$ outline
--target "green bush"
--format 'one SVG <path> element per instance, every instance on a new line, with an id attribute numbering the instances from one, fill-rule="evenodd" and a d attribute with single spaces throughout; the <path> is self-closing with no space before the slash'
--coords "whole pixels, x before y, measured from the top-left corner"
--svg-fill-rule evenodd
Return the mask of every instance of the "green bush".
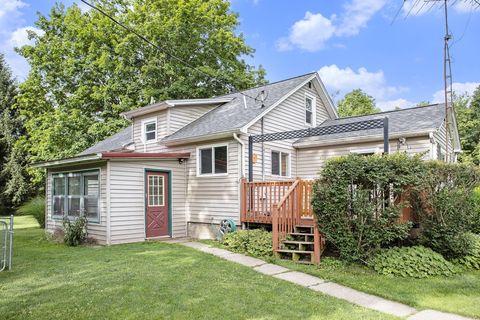
<path id="1" fill-rule="evenodd" d="M 243 253 L 253 256 L 260 257 L 269 257 L 273 255 L 272 244 L 272 236 L 270 232 L 260 229 L 256 229 L 254 230 L 240 230 L 226 235 L 223 240 L 223 244 L 234 252 Z"/>
<path id="2" fill-rule="evenodd" d="M 45 200 L 44 196 L 37 196 L 22 204 L 17 210 L 18 215 L 32 215 L 36 219 L 39 224 L 41 228 L 45 228 Z"/>
<path id="3" fill-rule="evenodd" d="M 400 248 L 396 247 L 382 251 L 377 254 L 369 261 L 369 265 L 379 274 L 405 277 L 422 278 L 433 276 L 452 276 L 457 272 L 457 268 L 453 264 L 448 261 L 441 255 L 428 248 L 421 246 L 405 247 Z"/>
<path id="4" fill-rule="evenodd" d="M 325 234 L 328 241 L 337 249 L 342 260 L 353 261 L 366 261 L 376 251 L 382 247 L 394 241 L 404 239 L 408 236 L 411 226 L 410 222 L 399 223 L 401 212 L 406 203 L 400 203 L 400 197 L 407 188 L 411 191 L 420 186 L 423 179 L 422 174 L 423 163 L 419 156 L 411 158 L 398 153 L 387 156 L 369 156 L 351 155 L 333 159 L 328 161 L 314 187 L 312 205 L 318 220 L 320 230 Z"/>
<path id="5" fill-rule="evenodd" d="M 480 269 L 480 235 L 472 234 L 467 234 L 467 237 L 471 243 L 471 249 L 469 253 L 465 256 L 460 258 L 455 259 L 453 262 L 458 264 L 463 267 L 467 269 Z"/>
<path id="6" fill-rule="evenodd" d="M 76 246 L 82 244 L 86 241 L 87 237 L 87 233 L 86 229 L 87 223 L 87 219 L 84 217 L 80 217 L 72 221 L 67 218 L 63 219 L 64 233 L 64 243 L 70 246 Z"/>
<path id="7" fill-rule="evenodd" d="M 416 195 L 415 212 L 419 218 L 421 228 L 419 243 L 432 249 L 449 259 L 459 258 L 465 256 L 470 252 L 472 243 L 467 234 L 475 229 L 476 220 L 478 220 L 478 204 L 474 190 L 480 183 L 480 172 L 478 168 L 470 165 L 460 164 L 448 164 L 436 161 L 425 162 L 426 173 L 422 192 Z"/>
<path id="8" fill-rule="evenodd" d="M 480 187 L 478 187 L 474 189 L 474 190 L 471 198 L 473 211 L 472 212 L 472 224 L 471 231 L 476 234 L 480 234 Z"/>

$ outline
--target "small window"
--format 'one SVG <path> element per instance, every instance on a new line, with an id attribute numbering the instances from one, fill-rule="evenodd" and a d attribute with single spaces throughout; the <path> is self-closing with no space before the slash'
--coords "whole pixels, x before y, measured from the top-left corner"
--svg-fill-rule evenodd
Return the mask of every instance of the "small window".
<path id="1" fill-rule="evenodd" d="M 276 151 L 272 151 L 271 154 L 271 171 L 272 175 L 286 177 L 290 175 L 290 169 L 289 167 L 290 163 L 289 154 L 287 153 Z"/>
<path id="2" fill-rule="evenodd" d="M 313 117 L 314 117 L 313 111 L 314 99 L 310 97 L 306 97 L 305 100 L 305 122 L 310 125 L 314 125 L 314 121 Z"/>
<path id="3" fill-rule="evenodd" d="M 198 171 L 200 175 L 219 174 L 228 174 L 228 150 L 227 146 L 215 146 L 213 147 L 203 148 L 199 149 L 198 155 L 199 159 L 199 169 Z"/>
<path id="4" fill-rule="evenodd" d="M 164 198 L 164 177 L 160 175 L 149 175 L 148 178 L 148 206 L 163 206 L 165 205 Z"/>
<path id="5" fill-rule="evenodd" d="M 156 141 L 157 137 L 156 122 L 156 120 L 152 120 L 152 121 L 145 122 L 143 125 L 145 141 L 148 142 L 152 142 Z"/>

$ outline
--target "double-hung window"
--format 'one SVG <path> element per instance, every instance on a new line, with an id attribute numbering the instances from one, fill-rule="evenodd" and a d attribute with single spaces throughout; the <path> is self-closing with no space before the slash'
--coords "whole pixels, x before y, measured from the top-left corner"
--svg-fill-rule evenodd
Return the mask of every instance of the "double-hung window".
<path id="1" fill-rule="evenodd" d="M 306 124 L 311 126 L 315 126 L 315 98 L 312 96 L 306 95 L 305 98 L 305 122 Z"/>
<path id="2" fill-rule="evenodd" d="M 221 145 L 219 146 L 212 146 L 199 148 L 197 153 L 198 159 L 198 175 L 222 175 L 227 174 L 228 170 L 228 149 L 226 145 Z"/>
<path id="3" fill-rule="evenodd" d="M 290 176 L 290 155 L 287 153 L 282 152 L 278 151 L 272 151 L 271 154 L 271 174 L 275 176 L 279 176 L 286 177 Z"/>
<path id="4" fill-rule="evenodd" d="M 142 122 L 143 139 L 146 143 L 150 143 L 158 141 L 157 140 L 157 122 L 156 118 L 151 118 L 153 119 L 147 119 L 143 121 Z"/>
<path id="5" fill-rule="evenodd" d="M 66 217 L 73 219 L 82 216 L 86 216 L 89 221 L 99 221 L 99 198 L 100 194 L 99 171 L 89 171 L 87 172 L 77 172 L 57 174 L 53 175 L 52 192 L 52 215 L 57 218 L 62 218 Z"/>

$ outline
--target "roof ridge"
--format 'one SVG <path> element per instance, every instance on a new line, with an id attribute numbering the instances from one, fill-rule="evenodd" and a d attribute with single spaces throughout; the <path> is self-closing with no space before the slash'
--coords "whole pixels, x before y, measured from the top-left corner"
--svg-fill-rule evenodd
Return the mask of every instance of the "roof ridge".
<path id="1" fill-rule="evenodd" d="M 312 75 L 317 73 L 317 71 L 314 71 L 300 75 L 294 76 L 289 78 L 276 81 L 267 83 L 267 84 L 260 85 L 242 90 L 239 90 L 222 95 L 218 96 L 214 96 L 211 98 L 217 98 L 226 96 L 231 95 L 238 94 L 247 91 L 269 86 L 288 81 L 292 80 L 309 75 Z"/>
<path id="2" fill-rule="evenodd" d="M 343 117 L 338 118 L 332 120 L 340 120 L 347 119 L 364 117 L 371 116 L 386 114 L 397 112 L 400 112 L 413 110 L 426 108 L 433 107 L 445 104 L 443 103 L 434 103 L 436 104 L 431 104 L 423 106 L 418 106 L 412 107 L 396 110 L 390 110 L 374 113 L 370 114 L 353 116 Z"/>

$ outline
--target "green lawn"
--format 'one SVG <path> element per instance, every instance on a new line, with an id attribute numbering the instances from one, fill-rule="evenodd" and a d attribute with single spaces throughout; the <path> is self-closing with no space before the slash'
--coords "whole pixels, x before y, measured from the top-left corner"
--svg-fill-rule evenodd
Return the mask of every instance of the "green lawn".
<path id="1" fill-rule="evenodd" d="M 298 264 L 288 261 L 271 258 L 270 262 L 284 266 L 290 269 L 304 272 L 369 293 L 409 305 L 421 309 L 432 309 L 459 314 L 480 319 L 480 271 L 470 271 L 451 277 L 434 277 L 426 279 L 417 279 L 386 276 L 380 275 L 368 268 L 358 265 L 345 265 L 336 260 L 328 258 L 335 263 L 325 263 L 318 266 Z M 226 248 L 216 241 L 202 240 L 205 243 L 222 248 Z"/>
<path id="2" fill-rule="evenodd" d="M 0 272 L 0 314 L 2 319 L 187 319 L 390 319 L 390 317 L 325 296 L 295 285 L 260 274 L 248 268 L 182 246 L 153 242 L 105 247 L 80 247 L 72 248 L 59 244 L 50 243 L 45 240 L 41 230 L 37 228 L 29 217 L 17 217 L 14 239 L 14 259 L 13 272 Z"/>
<path id="3" fill-rule="evenodd" d="M 306 266 L 283 261 L 276 263 L 326 279 L 349 286 L 356 289 L 400 302 L 422 309 L 428 308 L 465 315 L 471 317 L 480 318 L 480 271 L 471 271 L 447 278 L 443 277 L 434 277 L 426 279 L 420 279 L 393 277 L 380 275 L 365 267 L 359 266 Z"/>

